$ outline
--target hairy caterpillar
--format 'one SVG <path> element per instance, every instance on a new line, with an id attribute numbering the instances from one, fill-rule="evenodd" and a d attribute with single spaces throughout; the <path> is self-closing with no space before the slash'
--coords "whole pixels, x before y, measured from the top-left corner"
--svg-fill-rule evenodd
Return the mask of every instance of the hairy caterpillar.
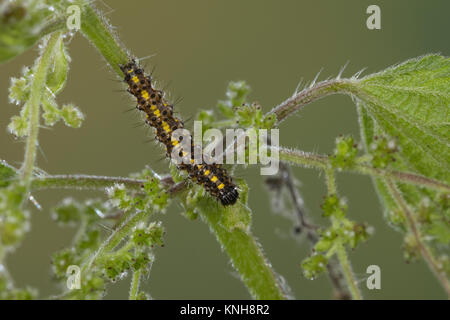
<path id="1" fill-rule="evenodd" d="M 156 129 L 155 133 L 158 140 L 166 146 L 166 154 L 170 158 L 173 150 L 179 151 L 181 156 L 184 152 L 180 147 L 181 138 L 178 140 L 172 138 L 172 134 L 175 130 L 184 128 L 183 122 L 173 114 L 173 106 L 164 99 L 164 92 L 157 90 L 152 87 L 152 81 L 151 77 L 145 74 L 143 69 L 139 67 L 134 59 L 124 65 L 120 65 L 120 68 L 124 74 L 124 80 L 128 86 L 127 91 L 135 97 L 137 101 L 136 108 L 146 114 L 146 123 Z M 219 164 L 195 164 L 193 156 L 189 163 L 178 164 L 177 168 L 187 172 L 191 180 L 200 185 L 211 195 L 219 200 L 224 206 L 233 205 L 237 201 L 239 194 L 236 186 L 232 181 L 225 168 Z"/>

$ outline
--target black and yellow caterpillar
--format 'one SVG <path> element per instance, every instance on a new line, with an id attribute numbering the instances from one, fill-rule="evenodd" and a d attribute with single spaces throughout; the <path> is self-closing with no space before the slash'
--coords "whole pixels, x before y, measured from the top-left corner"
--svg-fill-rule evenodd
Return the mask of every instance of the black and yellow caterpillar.
<path id="1" fill-rule="evenodd" d="M 152 85 L 152 78 L 144 73 L 143 69 L 139 67 L 134 59 L 124 65 L 120 65 L 120 68 L 124 74 L 124 80 L 128 86 L 127 91 L 135 97 L 137 101 L 136 108 L 146 114 L 146 123 L 155 128 L 155 133 L 158 140 L 166 146 L 166 153 L 169 158 L 174 150 L 178 152 L 180 156 L 186 154 L 181 146 L 182 135 L 178 140 L 173 138 L 172 134 L 175 130 L 184 128 L 183 122 L 173 114 L 173 105 L 169 103 L 164 97 L 164 92 L 153 88 Z M 233 205 L 237 201 L 239 194 L 236 186 L 224 167 L 220 164 L 208 164 L 204 163 L 198 164 L 194 161 L 193 151 L 192 155 L 189 163 L 177 164 L 177 168 L 187 172 L 191 180 L 200 185 L 211 195 L 219 200 L 224 206 Z M 192 152 L 194 147 L 191 145 Z"/>

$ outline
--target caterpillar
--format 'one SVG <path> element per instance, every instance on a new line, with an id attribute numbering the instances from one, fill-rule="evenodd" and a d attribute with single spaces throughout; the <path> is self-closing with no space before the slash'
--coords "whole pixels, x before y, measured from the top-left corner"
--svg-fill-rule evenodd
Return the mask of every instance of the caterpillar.
<path id="1" fill-rule="evenodd" d="M 184 123 L 174 115 L 173 106 L 164 97 L 164 92 L 153 88 L 151 76 L 145 74 L 144 70 L 138 66 L 135 60 L 131 59 L 128 63 L 119 66 L 124 75 L 124 81 L 128 86 L 127 91 L 136 98 L 137 103 L 136 108 L 146 114 L 146 123 L 155 129 L 156 139 L 166 147 L 166 155 L 170 158 L 174 150 L 179 152 L 180 156 L 186 154 L 182 148 L 180 143 L 183 137 L 181 136 L 178 140 L 173 138 L 172 134 L 175 130 L 184 128 Z M 193 153 L 191 152 L 191 159 L 186 163 L 177 164 L 177 168 L 187 172 L 190 179 L 194 182 L 201 186 L 212 196 L 220 201 L 223 206 L 227 206 L 235 204 L 239 196 L 238 188 L 233 182 L 226 169 L 220 164 L 208 164 L 204 163 L 200 164 L 195 163 Z M 191 145 L 192 151 L 195 146 Z"/>

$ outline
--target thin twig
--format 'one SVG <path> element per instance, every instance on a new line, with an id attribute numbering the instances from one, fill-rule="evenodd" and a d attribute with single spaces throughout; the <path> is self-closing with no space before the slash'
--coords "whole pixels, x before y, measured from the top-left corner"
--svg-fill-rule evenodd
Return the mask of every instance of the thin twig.
<path id="1" fill-rule="evenodd" d="M 413 213 L 410 210 L 406 202 L 395 184 L 392 180 L 386 178 L 386 183 L 396 202 L 405 215 L 407 224 L 414 237 L 422 256 L 440 282 L 447 294 L 450 300 L 450 284 L 449 280 L 446 276 L 442 269 L 438 266 L 439 262 L 435 258 L 426 244 L 422 240 L 422 239 L 418 225 Z"/>
<path id="2" fill-rule="evenodd" d="M 303 200 L 296 186 L 289 164 L 280 161 L 280 175 L 279 182 L 275 182 L 272 177 L 265 180 L 271 187 L 282 188 L 284 184 L 288 191 L 299 221 L 299 226 L 298 233 L 306 230 L 307 237 L 313 246 L 318 241 L 319 236 L 317 231 L 319 227 L 309 222 L 308 221 L 303 206 Z M 340 268 L 335 259 L 331 259 L 327 265 L 328 275 L 333 286 L 338 299 L 343 300 L 347 300 L 351 298 L 351 296 L 343 282 L 344 277 Z"/>

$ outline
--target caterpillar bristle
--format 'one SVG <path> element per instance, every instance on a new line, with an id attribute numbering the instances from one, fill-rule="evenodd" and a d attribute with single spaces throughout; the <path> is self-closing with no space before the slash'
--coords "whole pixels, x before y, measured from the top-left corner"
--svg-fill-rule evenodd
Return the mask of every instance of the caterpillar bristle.
<path id="1" fill-rule="evenodd" d="M 175 130 L 184 128 L 184 124 L 182 120 L 174 115 L 173 106 L 164 98 L 164 90 L 158 90 L 153 87 L 152 77 L 145 74 L 144 70 L 136 63 L 135 59 L 131 59 L 127 64 L 119 66 L 124 75 L 124 80 L 128 86 L 127 91 L 135 97 L 137 102 L 137 109 L 145 113 L 146 117 L 145 123 L 154 128 L 157 140 L 166 146 L 166 155 L 170 158 L 172 151 L 179 151 L 181 156 L 184 152 L 181 148 L 181 144 L 173 143 L 172 134 Z M 192 151 L 190 163 L 177 164 L 177 169 L 187 171 L 190 180 L 200 185 L 212 196 L 220 201 L 223 206 L 227 206 L 235 204 L 239 196 L 238 190 L 225 168 L 219 164 L 195 164 Z M 195 146 L 191 145 L 191 152 Z"/>

